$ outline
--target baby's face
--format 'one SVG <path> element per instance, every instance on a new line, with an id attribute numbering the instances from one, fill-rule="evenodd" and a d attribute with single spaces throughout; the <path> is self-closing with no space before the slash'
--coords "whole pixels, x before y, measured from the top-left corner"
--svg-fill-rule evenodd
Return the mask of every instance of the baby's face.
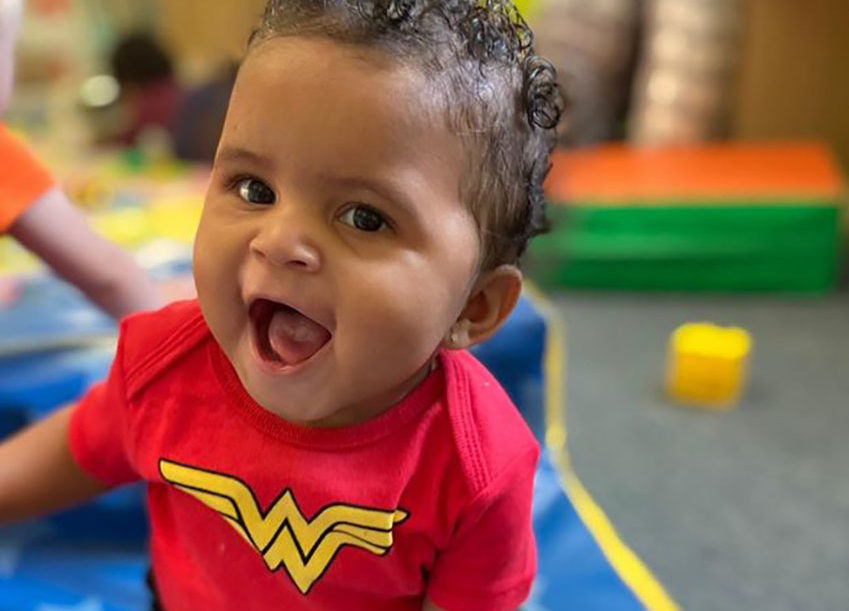
<path id="1" fill-rule="evenodd" d="M 426 82 L 418 72 L 389 63 L 377 53 L 320 39 L 280 38 L 264 42 L 249 55 L 237 79 L 195 245 L 195 275 L 200 304 L 213 334 L 229 358 L 247 391 L 260 405 L 290 421 L 313 426 L 340 426 L 366 420 L 396 403 L 424 378 L 436 350 L 464 307 L 477 274 L 480 247 L 475 221 L 461 199 L 461 176 L 465 165 L 462 145 L 421 102 Z"/>
<path id="2" fill-rule="evenodd" d="M 20 0 L 0 0 L 0 116 L 4 113 L 8 107 L 12 92 L 14 77 L 14 51 L 20 27 L 22 6 Z"/>

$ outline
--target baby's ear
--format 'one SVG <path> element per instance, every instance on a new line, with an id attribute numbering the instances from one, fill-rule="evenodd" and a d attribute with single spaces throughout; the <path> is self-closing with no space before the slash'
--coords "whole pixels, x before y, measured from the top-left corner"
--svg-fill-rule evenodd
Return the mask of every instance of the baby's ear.
<path id="1" fill-rule="evenodd" d="M 514 265 L 503 265 L 481 275 L 476 284 L 461 314 L 452 326 L 443 342 L 443 346 L 450 349 L 464 349 L 485 341 L 499 329 L 513 310 L 520 297 L 523 279 L 521 271 Z"/>

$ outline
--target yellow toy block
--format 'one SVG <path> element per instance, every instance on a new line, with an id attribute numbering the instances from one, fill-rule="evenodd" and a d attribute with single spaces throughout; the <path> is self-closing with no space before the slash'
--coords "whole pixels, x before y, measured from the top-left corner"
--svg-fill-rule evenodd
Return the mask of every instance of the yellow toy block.
<path id="1" fill-rule="evenodd" d="M 667 392 L 673 400 L 684 403 L 721 409 L 731 408 L 738 402 L 744 389 L 748 371 L 748 358 L 751 351 L 752 341 L 748 332 L 743 329 L 731 327 L 727 328 L 708 323 L 690 323 L 679 327 L 673 334 L 670 340 L 667 374 Z"/>

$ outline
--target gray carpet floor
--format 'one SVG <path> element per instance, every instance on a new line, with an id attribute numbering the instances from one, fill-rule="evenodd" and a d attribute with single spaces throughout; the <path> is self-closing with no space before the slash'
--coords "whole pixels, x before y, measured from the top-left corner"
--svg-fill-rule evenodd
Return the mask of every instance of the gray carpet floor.
<path id="1" fill-rule="evenodd" d="M 849 294 L 822 299 L 594 294 L 575 293 L 552 298 L 567 327 L 566 404 L 569 443 L 575 470 L 629 545 L 640 555 L 686 611 L 770 610 L 849 611 Z M 667 339 L 674 328 L 683 322 L 705 320 L 747 327 L 755 340 L 748 394 L 736 411 L 713 413 L 677 407 L 664 400 L 662 389 Z"/>

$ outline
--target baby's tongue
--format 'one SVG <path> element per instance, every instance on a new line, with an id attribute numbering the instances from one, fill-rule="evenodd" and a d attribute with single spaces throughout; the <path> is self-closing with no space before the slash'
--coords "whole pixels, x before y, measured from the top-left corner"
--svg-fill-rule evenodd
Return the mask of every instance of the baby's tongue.
<path id="1" fill-rule="evenodd" d="M 268 330 L 268 338 L 271 347 L 282 362 L 288 365 L 294 365 L 308 359 L 330 340 L 330 334 L 325 328 L 309 318 L 290 308 L 281 308 L 274 313 L 270 322 Z"/>

